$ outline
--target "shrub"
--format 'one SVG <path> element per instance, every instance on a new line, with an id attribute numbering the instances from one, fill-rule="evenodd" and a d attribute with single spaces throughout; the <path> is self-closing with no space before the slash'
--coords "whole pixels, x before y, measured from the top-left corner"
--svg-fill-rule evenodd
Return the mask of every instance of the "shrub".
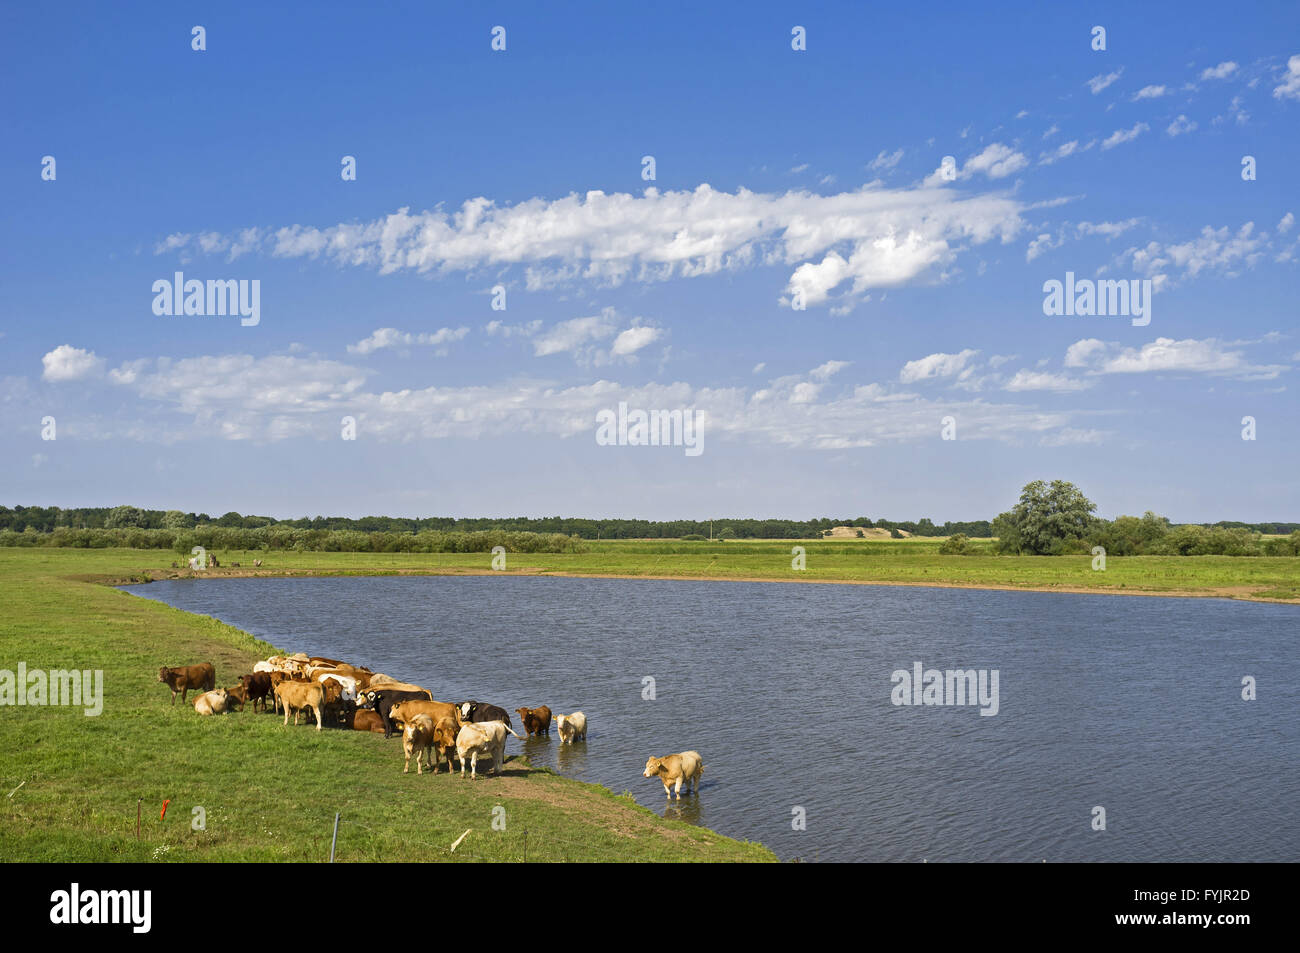
<path id="1" fill-rule="evenodd" d="M 940 555 L 967 555 L 970 551 L 969 540 L 965 534 L 958 533 L 949 537 L 943 542 L 939 548 Z"/>

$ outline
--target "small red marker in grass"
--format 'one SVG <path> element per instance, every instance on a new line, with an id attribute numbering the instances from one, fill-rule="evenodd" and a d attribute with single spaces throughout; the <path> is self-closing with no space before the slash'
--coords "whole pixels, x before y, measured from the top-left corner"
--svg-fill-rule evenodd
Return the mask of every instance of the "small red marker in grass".
<path id="1" fill-rule="evenodd" d="M 170 802 L 170 799 L 165 799 L 163 803 L 161 812 L 160 813 L 160 820 L 165 819 L 165 815 L 167 807 Z"/>

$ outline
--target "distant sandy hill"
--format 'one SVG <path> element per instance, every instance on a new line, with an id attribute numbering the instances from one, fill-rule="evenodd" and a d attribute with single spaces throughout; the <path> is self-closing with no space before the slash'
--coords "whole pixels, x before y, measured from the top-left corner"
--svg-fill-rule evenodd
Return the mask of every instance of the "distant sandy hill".
<path id="1" fill-rule="evenodd" d="M 863 528 L 848 526 L 837 526 L 832 528 L 830 535 L 824 538 L 843 539 L 886 540 L 892 539 L 890 530 L 881 528 Z M 907 531 L 899 530 L 903 537 L 909 537 L 913 535 Z M 863 533 L 862 537 L 858 537 L 859 532 Z"/>

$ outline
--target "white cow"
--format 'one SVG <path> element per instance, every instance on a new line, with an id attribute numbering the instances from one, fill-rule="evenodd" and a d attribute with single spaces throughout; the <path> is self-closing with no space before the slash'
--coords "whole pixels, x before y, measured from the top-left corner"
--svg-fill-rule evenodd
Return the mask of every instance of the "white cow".
<path id="1" fill-rule="evenodd" d="M 578 711 L 568 715 L 555 715 L 554 720 L 561 739 L 561 743 L 571 744 L 576 740 L 586 740 L 587 726 L 587 720 L 584 713 Z"/>
<path id="2" fill-rule="evenodd" d="M 482 755 L 492 758 L 494 765 L 494 773 L 499 776 L 504 759 L 505 740 L 508 733 L 521 740 L 525 739 L 513 731 L 501 720 L 464 724 L 457 735 L 456 742 L 457 753 L 462 766 L 461 773 L 463 778 L 466 761 L 469 760 L 471 768 L 471 780 L 476 779 L 476 766 L 478 757 Z"/>

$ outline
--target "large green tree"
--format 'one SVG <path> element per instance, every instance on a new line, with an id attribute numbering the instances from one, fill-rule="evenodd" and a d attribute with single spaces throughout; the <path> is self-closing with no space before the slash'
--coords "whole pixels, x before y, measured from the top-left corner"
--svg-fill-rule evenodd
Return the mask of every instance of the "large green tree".
<path id="1" fill-rule="evenodd" d="M 1059 479 L 1048 483 L 1038 480 L 1024 486 L 1019 502 L 1011 510 L 996 517 L 992 527 L 999 540 L 1000 551 L 1044 555 L 1062 553 L 1071 542 L 1084 539 L 1095 526 L 1098 519 L 1092 515 L 1097 508 L 1074 484 Z"/>

